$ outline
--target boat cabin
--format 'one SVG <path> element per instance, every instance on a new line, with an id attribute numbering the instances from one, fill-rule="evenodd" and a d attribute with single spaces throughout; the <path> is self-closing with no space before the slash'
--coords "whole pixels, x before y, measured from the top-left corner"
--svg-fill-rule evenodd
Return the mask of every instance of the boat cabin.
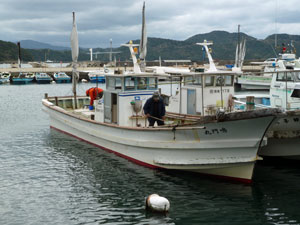
<path id="1" fill-rule="evenodd" d="M 222 108 L 226 111 L 231 111 L 232 106 L 230 102 L 234 93 L 234 77 L 235 73 L 230 73 L 217 72 L 213 73 L 195 73 L 194 75 L 184 76 L 184 84 L 181 89 L 176 96 L 170 97 L 170 105 L 167 110 L 171 112 L 186 114 L 199 115 L 212 115 L 216 113 L 218 109 Z"/>
<path id="2" fill-rule="evenodd" d="M 299 109 L 300 107 L 300 70 L 288 70 L 290 71 L 284 70 L 286 71 L 278 71 L 277 73 L 273 73 L 270 92 L 271 107 L 276 107 L 288 109 Z"/>
<path id="3" fill-rule="evenodd" d="M 143 106 L 148 98 L 152 97 L 154 91 L 158 91 L 158 82 L 157 77 L 149 75 L 131 75 L 122 74 L 118 75 L 106 75 L 106 89 L 104 92 L 103 98 L 95 102 L 95 121 L 115 124 L 121 126 L 128 126 L 132 127 L 139 126 L 147 126 L 147 120 L 143 114 Z"/>

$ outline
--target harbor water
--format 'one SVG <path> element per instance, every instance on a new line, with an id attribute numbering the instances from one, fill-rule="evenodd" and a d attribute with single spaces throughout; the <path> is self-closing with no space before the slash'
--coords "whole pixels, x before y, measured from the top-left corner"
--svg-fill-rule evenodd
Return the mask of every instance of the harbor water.
<path id="1" fill-rule="evenodd" d="M 50 96 L 71 95 L 71 84 L 58 84 L 42 85 L 33 84 L 29 85 L 0 85 L 0 225 L 49 224 L 123 224 L 228 224 L 232 225 L 249 224 L 300 224 L 300 164 L 282 160 L 272 161 L 262 161 L 257 164 L 254 173 L 253 184 L 248 185 L 210 178 L 196 174 L 154 170 L 137 165 L 124 159 L 49 128 L 49 116 L 43 112 L 41 101 L 46 92 Z M 170 212 L 163 215 L 155 214 L 145 211 L 144 201 L 147 196 L 152 193 L 156 193 L 169 199 L 171 206 Z M 84 94 L 86 89 L 96 84 L 79 84 L 78 90 L 79 94 Z"/>

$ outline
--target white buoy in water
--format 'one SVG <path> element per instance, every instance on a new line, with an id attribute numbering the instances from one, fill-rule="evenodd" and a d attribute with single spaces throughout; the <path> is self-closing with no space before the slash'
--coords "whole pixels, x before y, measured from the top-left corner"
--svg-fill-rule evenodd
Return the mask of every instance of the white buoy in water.
<path id="1" fill-rule="evenodd" d="M 53 81 L 50 82 L 53 84 L 57 83 L 53 80 Z"/>
<path id="2" fill-rule="evenodd" d="M 88 83 L 89 82 L 85 79 L 80 80 L 84 83 Z"/>
<path id="3" fill-rule="evenodd" d="M 146 199 L 146 209 L 157 212 L 168 212 L 170 207 L 170 202 L 164 197 L 162 197 L 157 194 L 150 194 Z"/>

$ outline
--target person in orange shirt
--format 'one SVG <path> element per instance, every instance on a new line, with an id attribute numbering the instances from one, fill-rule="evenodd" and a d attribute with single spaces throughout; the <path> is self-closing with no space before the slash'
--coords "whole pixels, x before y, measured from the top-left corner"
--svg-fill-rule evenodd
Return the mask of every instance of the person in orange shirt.
<path id="1" fill-rule="evenodd" d="M 90 110 L 93 106 L 93 103 L 96 98 L 97 100 L 97 97 L 102 98 L 103 94 L 103 89 L 95 87 L 93 88 L 91 88 L 86 91 L 86 96 L 89 96 L 90 98 Z"/>

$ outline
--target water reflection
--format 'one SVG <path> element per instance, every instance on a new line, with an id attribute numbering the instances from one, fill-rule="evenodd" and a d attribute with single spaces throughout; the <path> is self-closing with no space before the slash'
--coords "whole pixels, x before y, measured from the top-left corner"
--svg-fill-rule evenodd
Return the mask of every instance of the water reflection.
<path id="1" fill-rule="evenodd" d="M 50 129 L 48 116 L 41 111 L 41 99 L 46 91 L 51 95 L 66 95 L 70 93 L 70 84 L 64 85 L 28 85 L 17 87 L 13 85 L 1 86 L 0 91 L 1 100 L 0 117 L 1 126 L 0 133 L 0 220 L 1 224 L 137 224 L 291 224 L 300 224 L 299 208 L 300 170 L 299 163 L 287 163 L 283 164 L 282 160 L 269 164 L 264 160 L 256 166 L 253 185 L 247 185 L 212 179 L 195 174 L 154 170 L 140 166 L 90 145 Z M 145 212 L 144 207 L 145 197 L 153 193 L 157 193 L 168 198 L 171 204 L 171 211 L 166 215 L 159 215 Z M 78 92 L 83 93 L 92 84 L 81 84 Z"/>

